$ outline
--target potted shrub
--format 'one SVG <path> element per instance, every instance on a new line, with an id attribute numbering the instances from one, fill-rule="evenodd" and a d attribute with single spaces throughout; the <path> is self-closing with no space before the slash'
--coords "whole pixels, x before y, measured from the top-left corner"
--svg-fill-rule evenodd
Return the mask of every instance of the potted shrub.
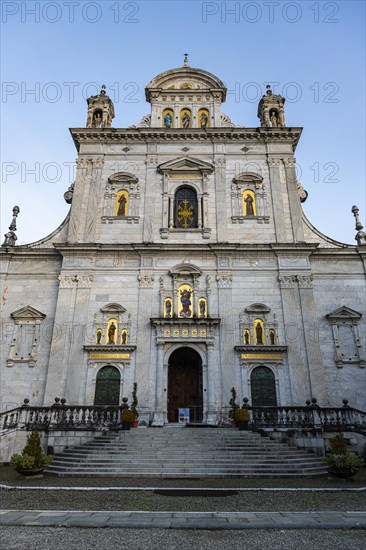
<path id="1" fill-rule="evenodd" d="M 132 398 L 131 409 L 134 414 L 133 427 L 138 427 L 138 419 L 139 415 L 137 409 L 138 402 L 137 395 L 137 384 L 136 381 L 133 385 Z"/>
<path id="2" fill-rule="evenodd" d="M 130 430 L 132 424 L 135 418 L 134 415 L 133 411 L 130 409 L 124 409 L 122 412 L 121 418 L 122 422 L 122 430 Z"/>
<path id="3" fill-rule="evenodd" d="M 347 452 L 347 444 L 346 440 L 342 434 L 338 434 L 329 440 L 329 451 L 325 458 L 327 469 L 330 474 L 336 477 L 344 478 L 353 477 L 363 465 L 363 459 L 351 453 Z"/>
<path id="4" fill-rule="evenodd" d="M 239 430 L 247 430 L 248 428 L 248 424 L 250 419 L 250 415 L 249 410 L 243 407 L 240 407 L 236 409 L 235 414 L 235 420 L 237 421 L 239 428 Z"/>
<path id="5" fill-rule="evenodd" d="M 236 428 L 237 428 L 237 422 L 235 418 L 235 415 L 236 411 L 239 407 L 239 406 L 236 402 L 236 398 L 237 396 L 236 391 L 234 387 L 232 387 L 231 390 L 231 394 L 232 396 L 229 402 L 231 409 L 229 413 L 229 417 L 231 420 L 231 427 Z"/>
<path id="6" fill-rule="evenodd" d="M 19 473 L 26 476 L 36 475 L 42 472 L 52 461 L 52 456 L 44 454 L 42 449 L 40 433 L 36 431 L 32 431 L 27 437 L 26 445 L 21 454 L 13 454 L 10 460 L 10 465 Z"/>

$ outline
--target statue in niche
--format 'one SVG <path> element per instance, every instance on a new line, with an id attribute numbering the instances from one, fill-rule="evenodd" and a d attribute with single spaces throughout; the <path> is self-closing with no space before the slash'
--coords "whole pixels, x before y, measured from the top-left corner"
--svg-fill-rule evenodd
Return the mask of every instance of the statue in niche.
<path id="1" fill-rule="evenodd" d="M 191 313 L 190 304 L 191 306 L 191 292 L 187 289 L 185 289 L 181 291 L 181 296 L 180 300 L 182 305 L 182 309 L 180 312 L 180 316 L 183 317 L 190 317 Z"/>
<path id="2" fill-rule="evenodd" d="M 127 331 L 123 331 L 122 334 L 121 342 L 123 346 L 124 344 L 125 346 L 127 339 Z"/>
<path id="3" fill-rule="evenodd" d="M 97 127 L 95 128 L 101 127 L 102 123 L 102 118 L 99 111 L 98 111 L 94 113 L 93 120 L 93 127 Z"/>
<path id="4" fill-rule="evenodd" d="M 274 331 L 270 331 L 269 338 L 270 336 L 270 343 L 271 345 L 275 345 L 275 333 Z"/>
<path id="5" fill-rule="evenodd" d="M 102 336 L 102 330 L 98 330 L 96 335 L 97 339 L 97 344 L 101 344 Z"/>
<path id="6" fill-rule="evenodd" d="M 118 202 L 119 204 L 117 214 L 119 216 L 125 216 L 126 214 L 126 206 L 127 202 L 126 198 L 124 194 L 123 194 L 119 197 Z"/>
<path id="7" fill-rule="evenodd" d="M 249 333 L 248 331 L 245 331 L 244 336 L 244 343 L 245 345 L 249 345 L 250 344 Z"/>
<path id="8" fill-rule="evenodd" d="M 164 118 L 164 127 L 167 128 L 171 128 L 172 126 L 173 118 L 171 114 L 171 113 L 167 112 Z"/>
<path id="9" fill-rule="evenodd" d="M 165 306 L 166 312 L 165 317 L 171 318 L 171 313 L 172 305 L 170 300 L 168 300 L 165 302 Z"/>
<path id="10" fill-rule="evenodd" d="M 207 114 L 203 112 L 201 115 L 200 120 L 200 126 L 201 128 L 205 128 L 207 127 L 208 119 Z"/>
<path id="11" fill-rule="evenodd" d="M 108 333 L 108 344 L 114 344 L 115 342 L 115 338 L 116 326 L 113 321 L 109 326 Z"/>
<path id="12" fill-rule="evenodd" d="M 254 200 L 252 196 L 248 194 L 245 198 L 244 201 L 246 204 L 246 215 L 253 215 L 254 217 L 254 208 L 253 203 L 254 205 Z"/>
<path id="13" fill-rule="evenodd" d="M 263 344 L 263 330 L 261 324 L 258 322 L 256 325 L 255 329 L 256 333 L 256 343 L 259 344 Z"/>
<path id="14" fill-rule="evenodd" d="M 189 114 L 187 113 L 189 112 L 185 112 L 182 118 L 183 128 L 188 128 L 190 124 L 191 119 Z"/>
<path id="15" fill-rule="evenodd" d="M 270 113 L 270 120 L 272 127 L 278 127 L 278 121 L 277 114 L 275 110 L 272 110 Z"/>
<path id="16" fill-rule="evenodd" d="M 199 303 L 200 317 L 205 317 L 206 311 L 206 305 L 204 300 L 201 300 Z"/>

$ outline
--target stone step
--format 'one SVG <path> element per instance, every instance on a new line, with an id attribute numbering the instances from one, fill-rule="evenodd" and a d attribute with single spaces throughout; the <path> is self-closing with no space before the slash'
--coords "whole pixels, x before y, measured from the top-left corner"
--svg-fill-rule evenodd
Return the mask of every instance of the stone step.
<path id="1" fill-rule="evenodd" d="M 97 438 L 93 441 L 76 448 L 69 448 L 54 457 L 54 461 L 44 473 L 66 475 L 148 477 L 260 477 L 317 476 L 327 474 L 322 460 L 306 450 L 297 449 L 250 432 L 240 432 L 228 429 L 184 429 L 170 430 L 169 429 L 136 429 Z"/>

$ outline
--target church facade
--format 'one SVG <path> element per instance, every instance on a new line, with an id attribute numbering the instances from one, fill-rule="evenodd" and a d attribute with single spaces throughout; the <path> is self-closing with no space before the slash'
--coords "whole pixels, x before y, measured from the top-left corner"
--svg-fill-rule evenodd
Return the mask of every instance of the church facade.
<path id="1" fill-rule="evenodd" d="M 296 178 L 294 155 L 302 128 L 286 125 L 283 97 L 272 93 L 269 86 L 258 107 L 259 127 L 238 127 L 221 111 L 227 88 L 214 74 L 190 67 L 186 58 L 183 67 L 159 74 L 146 86 L 146 98 L 152 109 L 135 127 L 113 128 L 114 107 L 103 86 L 99 95 L 89 98 L 86 127 L 70 129 L 78 153 L 76 179 L 64 196 L 71 208 L 66 219 L 50 236 L 29 245 L 15 246 L 16 211 L 1 251 L 3 287 L 1 369 L 2 410 L 18 406 L 26 396 L 32 405 L 51 405 L 57 395 L 71 405 L 116 405 L 125 395 L 131 400 L 132 385 L 137 382 L 140 419 L 158 426 L 178 421 L 179 409 L 189 409 L 191 421 L 217 424 L 226 418 L 231 387 L 235 387 L 240 402 L 246 396 L 252 405 L 302 405 L 314 396 L 321 406 L 341 406 L 344 397 L 352 407 L 366 410 L 366 325 L 365 288 L 366 240 L 358 219 L 357 246 L 338 243 L 315 229 L 304 215 L 301 204 L 308 195 Z"/>

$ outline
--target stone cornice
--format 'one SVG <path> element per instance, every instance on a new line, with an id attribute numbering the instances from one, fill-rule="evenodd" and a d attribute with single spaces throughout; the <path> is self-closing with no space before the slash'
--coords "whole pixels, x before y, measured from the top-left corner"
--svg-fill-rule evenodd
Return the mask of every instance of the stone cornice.
<path id="1" fill-rule="evenodd" d="M 129 129 L 119 128 L 71 128 L 70 131 L 77 149 L 79 151 L 81 143 L 109 143 L 113 144 L 120 143 L 126 146 L 126 140 L 133 141 L 151 142 L 176 141 L 217 141 L 222 142 L 223 140 L 230 141 L 234 140 L 243 141 L 268 142 L 273 140 L 277 141 L 292 142 L 294 151 L 295 150 L 302 131 L 302 127 L 286 128 L 232 128 L 180 129 L 150 128 L 133 128 Z"/>
<path id="2" fill-rule="evenodd" d="M 102 344 L 96 344 L 92 345 L 83 345 L 84 350 L 89 352 L 110 353 L 121 353 L 123 352 L 128 353 L 132 353 L 137 347 L 134 345 Z"/>
<path id="3" fill-rule="evenodd" d="M 285 353 L 287 350 L 287 346 L 275 345 L 243 345 L 239 346 L 233 346 L 236 351 L 244 353 L 244 352 L 249 353 L 262 353 L 264 354 L 268 353 L 277 352 Z"/>

